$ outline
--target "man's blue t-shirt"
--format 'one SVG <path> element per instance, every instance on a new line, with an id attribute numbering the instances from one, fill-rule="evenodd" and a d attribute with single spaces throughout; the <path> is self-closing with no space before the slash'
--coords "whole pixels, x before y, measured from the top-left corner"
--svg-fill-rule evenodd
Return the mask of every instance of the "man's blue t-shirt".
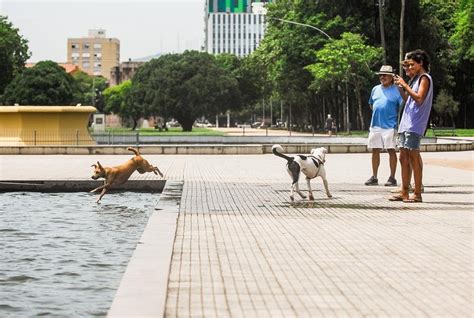
<path id="1" fill-rule="evenodd" d="M 398 111 L 400 106 L 402 105 L 403 99 L 396 85 L 392 85 L 388 87 L 383 87 L 381 83 L 380 85 L 375 86 L 372 90 L 371 95 L 368 102 L 372 107 L 373 112 L 370 127 L 378 127 L 386 129 L 391 128 L 397 128 Z"/>

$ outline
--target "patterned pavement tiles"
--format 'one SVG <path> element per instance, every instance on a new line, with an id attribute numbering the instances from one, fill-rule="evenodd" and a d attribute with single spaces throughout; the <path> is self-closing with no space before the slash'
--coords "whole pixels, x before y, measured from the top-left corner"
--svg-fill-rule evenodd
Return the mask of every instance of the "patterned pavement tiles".
<path id="1" fill-rule="evenodd" d="M 370 176 L 370 154 L 328 154 L 326 166 L 332 198 L 326 198 L 320 180 L 313 181 L 315 202 L 299 201 L 292 204 L 288 202 L 290 182 L 282 160 L 271 155 L 217 156 L 177 156 L 155 155 L 146 156 L 151 163 L 157 164 L 169 180 L 185 180 L 171 264 L 165 313 L 167 317 L 205 316 L 210 317 L 381 317 L 392 316 L 415 317 L 471 317 L 473 312 L 473 240 L 472 221 L 474 180 L 471 168 L 460 169 L 456 163 L 472 160 L 473 151 L 453 153 L 423 153 L 425 193 L 421 205 L 387 201 L 391 188 L 362 186 L 363 182 Z M 89 178 L 91 162 L 120 163 L 130 156 L 0 156 L 0 179 Z M 383 183 L 388 175 L 387 158 L 382 155 L 378 179 Z M 135 175 L 133 179 L 155 178 L 153 174 Z M 301 179 L 300 186 L 304 191 L 306 183 Z"/>

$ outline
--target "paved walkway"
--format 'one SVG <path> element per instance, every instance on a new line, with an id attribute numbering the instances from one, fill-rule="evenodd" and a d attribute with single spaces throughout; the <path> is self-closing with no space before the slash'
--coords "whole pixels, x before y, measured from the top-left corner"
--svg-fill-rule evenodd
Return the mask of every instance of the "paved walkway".
<path id="1" fill-rule="evenodd" d="M 171 317 L 203 316 L 210 317 L 305 317 L 412 316 L 471 317 L 474 311 L 473 290 L 473 242 L 472 213 L 474 206 L 473 152 L 423 153 L 425 193 L 421 205 L 387 201 L 390 189 L 382 186 L 368 187 L 361 185 L 370 175 L 370 154 L 328 154 L 326 166 L 330 188 L 334 198 L 325 198 L 320 179 L 313 182 L 316 201 L 290 204 L 288 200 L 290 183 L 282 159 L 271 155 L 214 156 L 182 156 L 152 155 L 146 156 L 149 161 L 159 166 L 169 180 L 184 180 L 184 184 L 169 277 L 165 315 Z M 99 159 L 104 165 L 120 163 L 130 156 L 0 156 L 0 179 L 20 179 L 89 178 L 90 164 Z M 388 156 L 383 154 L 378 179 L 383 183 L 388 177 Z M 133 177 L 154 178 L 151 174 Z"/>

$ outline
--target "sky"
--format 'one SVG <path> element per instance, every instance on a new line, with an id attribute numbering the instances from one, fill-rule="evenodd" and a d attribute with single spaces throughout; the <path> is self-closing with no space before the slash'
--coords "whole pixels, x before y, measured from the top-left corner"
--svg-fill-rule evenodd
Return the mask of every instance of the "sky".
<path id="1" fill-rule="evenodd" d="M 44 60 L 51 60 L 64 63 L 67 59 L 67 38 L 87 37 L 89 29 L 106 29 L 106 38 L 116 38 L 120 40 L 120 60 L 136 59 L 160 53 L 178 53 L 188 49 L 199 50 L 204 42 L 204 12 L 205 0 L 139 0 L 135 1 L 99 0 L 0 0 L 0 15 L 8 16 L 8 20 L 18 29 L 20 34 L 29 41 L 28 45 L 32 54 L 28 62 L 36 62 Z"/>

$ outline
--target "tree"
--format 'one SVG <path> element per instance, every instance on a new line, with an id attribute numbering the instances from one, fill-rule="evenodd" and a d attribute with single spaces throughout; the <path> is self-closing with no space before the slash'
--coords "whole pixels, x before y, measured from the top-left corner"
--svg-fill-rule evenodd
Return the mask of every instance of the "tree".
<path id="1" fill-rule="evenodd" d="M 210 116 L 223 112 L 241 107 L 241 97 L 237 80 L 217 64 L 214 56 L 196 51 L 187 51 L 181 54 L 172 54 L 164 55 L 147 63 L 140 68 L 132 80 L 132 86 L 130 94 L 131 101 L 134 106 L 143 109 L 146 115 L 160 115 L 166 118 L 172 117 L 180 123 L 184 131 L 191 131 L 194 121 L 201 116 Z"/>
<path id="2" fill-rule="evenodd" d="M 385 0 L 378 0 L 379 21 L 380 29 L 380 35 L 381 43 L 383 50 L 383 63 L 387 65 L 387 56 L 386 51 L 387 53 L 387 48 L 385 38 L 385 23 L 384 4 Z"/>
<path id="3" fill-rule="evenodd" d="M 233 77 L 237 80 L 242 99 L 242 105 L 245 106 L 252 105 L 261 97 L 260 90 L 262 83 L 258 74 L 259 70 L 252 65 L 250 57 L 240 58 L 232 54 L 220 54 L 216 56 L 216 63 L 229 75 Z"/>
<path id="4" fill-rule="evenodd" d="M 349 80 L 347 90 L 344 82 L 327 80 L 323 86 L 316 82 L 306 66 L 316 63 L 316 52 L 322 49 L 328 39 L 309 27 L 282 22 L 281 19 L 301 24 L 311 25 L 323 30 L 334 39 L 339 39 L 346 30 L 363 36 L 365 44 L 377 48 L 383 46 L 379 26 L 379 1 L 384 3 L 383 18 L 387 64 L 396 67 L 406 52 L 420 48 L 428 52 L 432 60 L 431 73 L 433 77 L 435 98 L 441 88 L 445 89 L 460 102 L 460 113 L 464 114 L 457 119 L 458 126 L 464 119 L 464 126 L 472 125 L 474 96 L 472 80 L 474 68 L 469 56 L 474 52 L 473 27 L 474 4 L 473 0 L 416 0 L 412 1 L 398 0 L 355 0 L 351 1 L 335 0 L 319 0 L 317 1 L 278 1 L 268 4 L 267 25 L 265 36 L 257 50 L 251 56 L 253 60 L 257 60 L 261 78 L 268 81 L 272 95 L 277 95 L 285 101 L 286 111 L 292 105 L 293 120 L 301 124 L 305 122 L 309 113 L 312 123 L 322 124 L 328 110 L 342 123 L 341 104 L 359 104 L 358 90 L 353 90 L 355 82 Z M 357 82 L 360 87 L 360 99 L 367 99 L 375 79 L 369 75 Z M 349 114 L 352 120 L 357 116 L 357 122 L 362 120 L 367 124 L 370 117 L 367 108 L 363 108 L 362 115 L 358 106 L 359 112 Z"/>
<path id="5" fill-rule="evenodd" d="M 363 37 L 357 34 L 349 33 L 343 33 L 341 39 L 332 41 L 328 43 L 320 50 L 316 53 L 317 59 L 316 63 L 308 66 L 307 69 L 314 75 L 314 81 L 313 86 L 317 89 L 329 84 L 334 81 L 341 83 L 345 89 L 346 101 L 346 129 L 349 130 L 348 91 L 348 82 L 353 85 L 357 101 L 359 123 L 361 129 L 365 129 L 365 125 L 362 108 L 362 91 L 366 83 L 364 80 L 372 76 L 371 66 L 376 62 L 380 61 L 380 57 L 382 53 L 382 49 L 366 45 Z"/>
<path id="6" fill-rule="evenodd" d="M 0 95 L 3 94 L 6 87 L 16 75 L 24 69 L 25 63 L 30 56 L 30 52 L 28 50 L 28 41 L 19 34 L 19 30 L 13 27 L 12 23 L 8 21 L 6 16 L 0 15 Z"/>
<path id="7" fill-rule="evenodd" d="M 71 75 L 65 72 L 64 68 L 52 61 L 43 61 L 36 64 L 34 67 L 26 69 L 21 73 L 17 74 L 13 80 L 6 88 L 3 97 L 5 103 L 10 104 L 17 103 L 23 105 L 70 105 L 74 104 L 73 99 L 73 95 L 76 83 Z"/>
<path id="8" fill-rule="evenodd" d="M 401 0 L 400 21 L 399 42 L 399 59 L 401 62 L 404 58 L 404 38 L 405 12 L 406 4 L 405 0 Z M 403 74 L 402 71 L 402 65 L 400 62 L 399 69 L 399 74 Z"/>
<path id="9" fill-rule="evenodd" d="M 459 102 L 455 101 L 453 97 L 444 89 L 442 89 L 436 98 L 433 104 L 433 107 L 437 114 L 441 116 L 440 121 L 438 124 L 445 125 L 443 122 L 445 119 L 445 117 L 449 117 L 452 126 L 455 127 L 455 118 L 459 110 Z"/>
<path id="10" fill-rule="evenodd" d="M 113 113 L 117 114 L 124 119 L 129 118 L 133 121 L 133 125 L 132 130 L 136 129 L 138 121 L 143 115 L 143 110 L 137 107 L 134 107 L 130 100 L 130 93 L 132 85 L 132 81 L 128 80 L 116 86 L 111 87 L 106 89 L 103 94 L 105 106 L 104 109 L 106 113 Z"/>
<path id="11" fill-rule="evenodd" d="M 474 2 L 471 0 L 460 0 L 458 8 L 453 19 L 454 21 L 455 27 L 450 39 L 454 43 L 457 56 L 459 60 L 468 60 L 472 62 L 474 61 Z"/>
<path id="12" fill-rule="evenodd" d="M 454 52 L 454 57 L 452 61 L 454 65 L 452 74 L 454 77 L 455 86 L 453 90 L 453 95 L 457 97 L 460 102 L 460 112 L 463 114 L 457 118 L 458 125 L 465 128 L 469 127 L 473 127 L 474 109 L 474 85 L 472 79 L 474 75 L 474 3 L 472 0 L 460 0 L 457 10 L 453 17 L 454 29 L 449 42 L 453 44 Z"/>
<path id="13" fill-rule="evenodd" d="M 79 71 L 72 75 L 76 83 L 76 85 L 73 96 L 74 95 L 73 99 L 75 103 L 80 103 L 83 105 L 92 105 L 97 107 L 96 98 L 99 93 L 101 94 L 107 88 L 108 84 L 106 78 L 102 76 L 93 76 L 81 71 Z"/>

